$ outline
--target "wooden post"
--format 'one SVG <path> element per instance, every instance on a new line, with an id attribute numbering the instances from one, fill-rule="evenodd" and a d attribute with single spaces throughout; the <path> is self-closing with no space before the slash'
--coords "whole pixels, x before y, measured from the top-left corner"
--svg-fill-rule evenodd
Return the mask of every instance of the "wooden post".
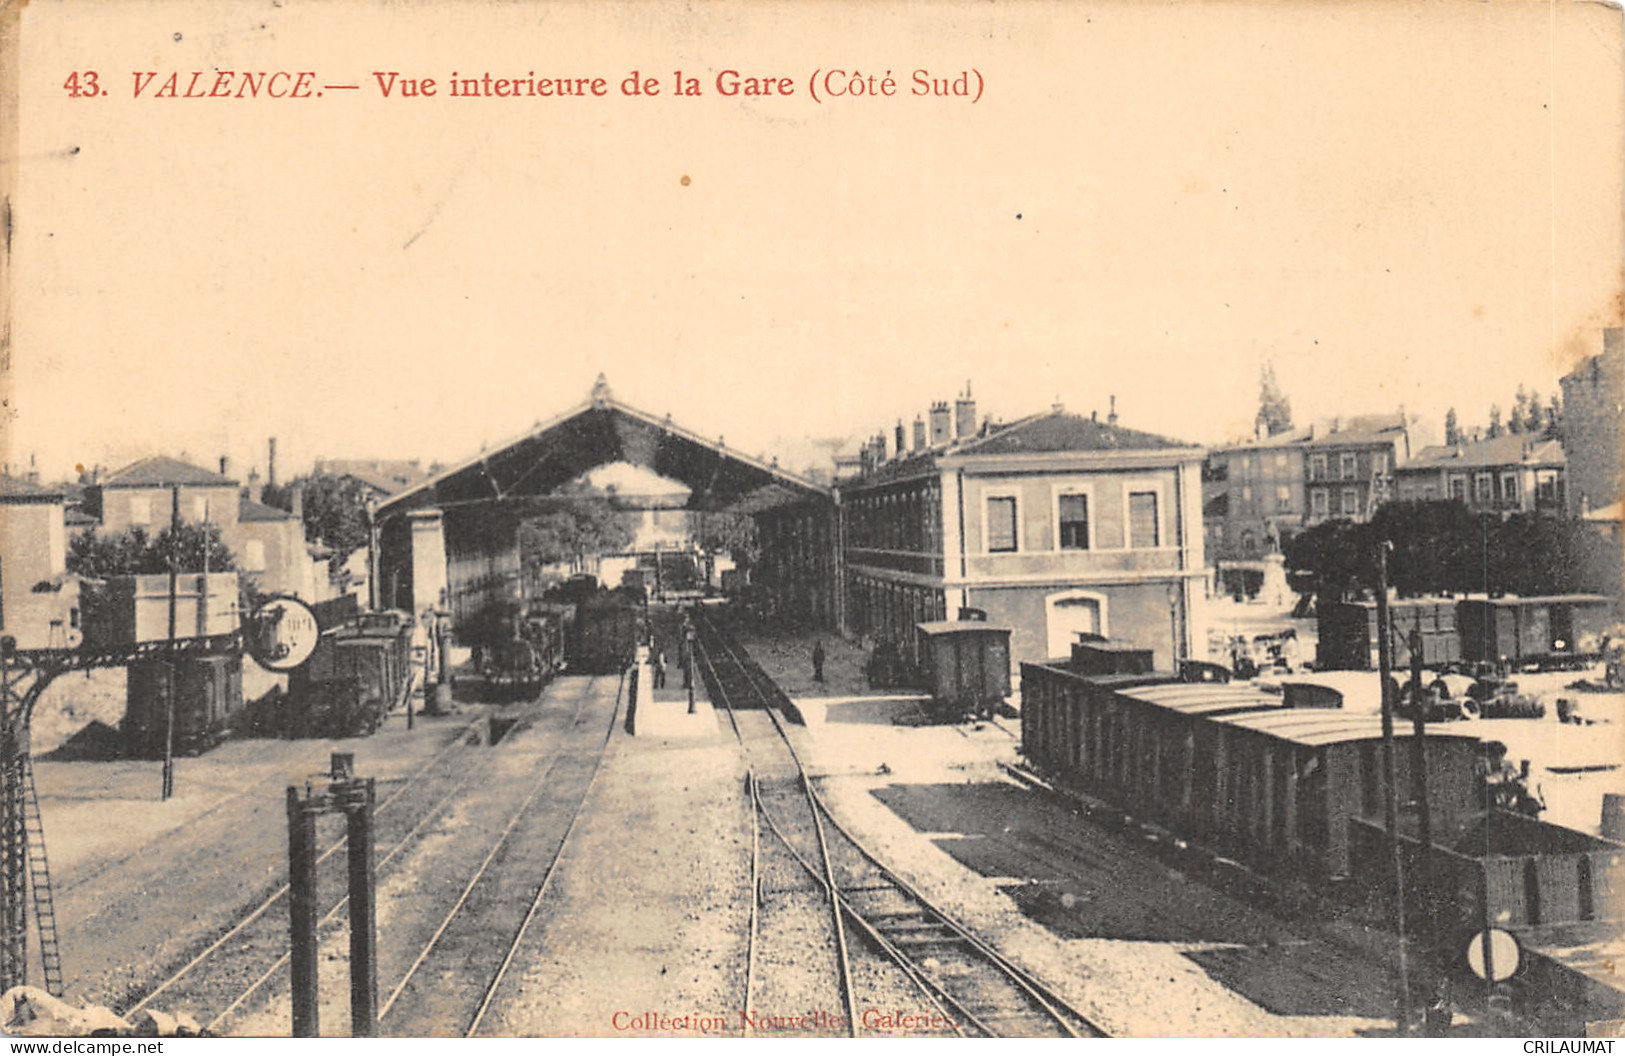
<path id="1" fill-rule="evenodd" d="M 1398 1029 L 1402 1033 L 1407 1030 L 1412 1017 L 1408 972 L 1403 867 L 1400 838 L 1398 830 L 1397 767 L 1394 730 L 1394 697 L 1392 681 L 1392 652 L 1387 565 L 1390 543 L 1380 540 L 1377 545 L 1378 578 L 1376 596 L 1379 656 L 1379 675 L 1381 682 L 1381 725 L 1385 779 L 1384 815 L 1393 875 L 1393 908 L 1398 941 L 1399 999 Z"/>
<path id="2" fill-rule="evenodd" d="M 377 973 L 377 943 L 373 821 L 375 798 L 375 780 L 370 778 L 354 782 L 347 794 L 353 798 L 345 804 L 347 829 L 349 931 L 350 935 L 351 1031 L 353 1037 L 376 1037 L 378 996 Z"/>
<path id="3" fill-rule="evenodd" d="M 298 787 L 287 788 L 287 808 L 289 832 L 289 888 L 292 1033 L 295 1037 L 319 1037 L 318 964 L 316 894 L 317 875 L 316 818 L 319 808 L 301 796 Z"/>

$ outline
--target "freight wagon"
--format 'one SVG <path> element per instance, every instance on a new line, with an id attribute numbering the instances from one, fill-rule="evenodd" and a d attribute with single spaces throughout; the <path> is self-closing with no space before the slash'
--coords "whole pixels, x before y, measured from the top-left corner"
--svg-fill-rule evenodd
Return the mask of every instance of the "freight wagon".
<path id="1" fill-rule="evenodd" d="M 1463 660 L 1508 665 L 1516 669 L 1528 664 L 1547 666 L 1577 663 L 1600 656 L 1602 639 L 1616 618 L 1614 603 L 1602 595 L 1573 594 L 1556 596 L 1481 598 L 1462 599 L 1458 608 Z"/>
<path id="2" fill-rule="evenodd" d="M 171 733 L 169 701 L 169 664 L 163 659 L 138 659 L 128 664 L 126 683 L 127 709 L 120 730 L 125 752 L 137 758 L 162 758 L 168 740 L 176 754 L 195 755 L 215 747 L 229 735 L 233 721 L 243 707 L 241 654 L 195 657 L 177 657 L 174 662 L 174 692 L 173 725 Z"/>
<path id="3" fill-rule="evenodd" d="M 596 595 L 577 606 L 575 619 L 567 649 L 568 667 L 573 674 L 618 674 L 632 664 L 643 627 L 643 608 L 621 592 Z"/>
<path id="4" fill-rule="evenodd" d="M 409 690 L 415 667 L 411 651 L 412 618 L 404 612 L 363 613 L 323 632 L 314 653 L 306 664 L 290 673 L 283 725 L 285 734 L 295 737 L 344 737 L 370 734 L 376 730 L 390 710 L 400 704 Z"/>
<path id="5" fill-rule="evenodd" d="M 1420 636 L 1423 666 L 1436 669 L 1455 664 L 1463 658 L 1457 630 L 1457 602 L 1452 599 L 1395 599 L 1389 607 L 1393 631 L 1391 642 L 1393 663 L 1396 668 L 1409 668 L 1411 661 L 1411 638 L 1413 630 Z M 1378 668 L 1377 606 L 1374 601 L 1356 602 L 1322 602 L 1317 609 L 1318 641 L 1316 666 L 1323 670 L 1351 669 L 1369 670 Z"/>
<path id="6" fill-rule="evenodd" d="M 1247 860 L 1265 872 L 1282 872 L 1323 881 L 1352 876 L 1364 881 L 1355 888 L 1381 891 L 1388 857 L 1381 850 L 1386 783 L 1379 717 L 1333 709 L 1288 707 L 1287 700 L 1244 685 L 1176 682 L 1167 674 L 1084 675 L 1066 665 L 1022 664 L 1022 752 L 1059 784 L 1095 795 L 1212 849 Z M 1625 912 L 1625 846 L 1507 811 L 1488 808 L 1483 745 L 1460 727 L 1427 728 L 1425 777 L 1433 839 L 1430 861 L 1473 913 L 1512 926 L 1617 919 Z M 1411 870 L 1420 862 L 1410 743 L 1396 751 L 1402 839 Z"/>
<path id="7" fill-rule="evenodd" d="M 1219 849 L 1274 867 L 1289 867 L 1326 878 L 1350 872 L 1349 819 L 1381 812 L 1380 719 L 1326 708 L 1289 708 L 1281 697 L 1243 685 L 1175 682 L 1166 674 L 1087 676 L 1057 665 L 1023 664 L 1023 750 L 1028 758 L 1063 780 Z M 1435 824 L 1449 828 L 1482 797 L 1474 782 L 1477 738 L 1430 728 L 1428 785 Z M 1408 753 L 1400 768 L 1400 788 L 1410 789 Z"/>
<path id="8" fill-rule="evenodd" d="M 1011 694 L 1009 629 L 974 620 L 922 622 L 916 625 L 924 688 L 931 693 L 935 709 L 940 715 L 955 720 L 967 714 L 988 715 Z"/>

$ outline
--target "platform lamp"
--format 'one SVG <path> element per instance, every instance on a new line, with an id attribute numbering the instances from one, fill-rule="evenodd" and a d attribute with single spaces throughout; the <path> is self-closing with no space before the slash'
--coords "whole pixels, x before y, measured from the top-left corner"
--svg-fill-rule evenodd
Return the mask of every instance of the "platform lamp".
<path id="1" fill-rule="evenodd" d="M 379 499 L 377 493 L 369 493 L 364 500 L 364 510 L 367 528 L 367 598 L 369 611 L 379 611 L 383 604 L 382 592 L 380 588 L 380 541 L 381 523 L 378 515 Z"/>

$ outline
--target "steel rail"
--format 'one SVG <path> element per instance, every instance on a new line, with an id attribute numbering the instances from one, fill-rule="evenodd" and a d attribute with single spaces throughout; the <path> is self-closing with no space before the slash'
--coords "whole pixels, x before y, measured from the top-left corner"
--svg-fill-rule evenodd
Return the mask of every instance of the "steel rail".
<path id="1" fill-rule="evenodd" d="M 232 939 L 270 910 L 287 895 L 290 889 L 288 883 L 283 883 L 254 908 L 185 964 L 133 1004 L 117 1013 L 125 1018 L 140 1011 L 214 955 Z M 461 745 L 468 730 L 480 722 L 477 718 L 459 730 L 457 735 L 407 778 L 397 790 L 377 806 L 376 813 L 380 814 L 389 809 L 454 748 Z M 317 858 L 318 865 L 336 854 L 345 844 L 345 837 L 340 837 L 329 845 Z"/>
<path id="2" fill-rule="evenodd" d="M 519 807 L 506 824 L 473 874 L 450 910 L 384 1002 L 378 1008 L 378 1021 L 383 1021 L 468 901 L 472 893 L 532 804 L 545 788 L 548 779 L 564 758 L 562 751 L 553 756 L 544 772 L 539 775 Z M 579 722 L 581 713 L 592 694 L 593 683 L 589 683 L 581 704 L 573 718 L 572 726 Z M 616 697 L 618 711 L 619 690 Z"/>
<path id="3" fill-rule="evenodd" d="M 464 1032 L 464 1038 L 474 1037 L 486 1016 L 528 930 L 541 906 L 559 863 L 563 858 L 571 836 L 600 773 L 621 707 L 622 694 L 626 688 L 626 677 L 623 673 L 604 739 L 592 772 L 573 813 L 558 847 L 553 856 L 497 971 L 487 987 L 480 1004 Z"/>
<path id="4" fill-rule="evenodd" d="M 707 621 L 708 627 L 760 699 L 794 760 L 816 816 L 826 818 L 848 843 L 906 897 L 914 901 L 1024 993 L 1069 1036 L 1080 1037 L 1068 1016 L 1100 1036 L 1106 1035 L 1090 1018 L 1077 1010 L 1025 970 L 1011 961 L 980 937 L 931 902 L 913 885 L 891 870 L 834 817 L 833 812 L 812 787 L 805 765 L 771 706 L 772 699 L 781 693 L 765 673 L 755 674 L 718 629 Z M 857 910 L 846 902 L 849 912 L 861 918 Z M 941 990 L 940 984 L 931 979 L 932 988 Z M 771 689 L 763 689 L 761 680 L 767 680 Z M 929 979 L 929 974 L 916 965 L 916 969 Z M 873 929 L 872 922 L 864 920 L 864 924 Z"/>
<path id="5" fill-rule="evenodd" d="M 851 1037 L 857 1038 L 858 1024 L 855 999 L 851 978 L 850 961 L 842 912 L 833 876 L 833 865 L 829 858 L 821 824 L 816 811 L 811 814 L 823 858 L 826 880 L 824 884 L 831 908 L 837 948 L 837 966 L 842 999 L 848 1014 L 848 1032 Z M 754 775 L 754 768 L 750 761 L 750 754 L 733 715 L 733 708 L 725 687 L 708 650 L 697 635 L 695 639 L 700 656 L 711 673 L 713 682 L 747 757 L 748 772 Z M 758 796 L 756 804 L 763 814 L 773 824 Z M 748 674 L 739 663 L 737 657 L 731 657 L 734 662 L 748 681 Z M 753 913 L 756 894 L 753 890 Z"/>
<path id="6" fill-rule="evenodd" d="M 421 814 L 410 830 L 397 840 L 377 865 L 376 869 L 381 870 L 403 851 L 426 825 L 440 816 L 442 809 L 478 776 L 476 770 L 471 770 L 426 811 Z M 206 1031 L 213 1032 L 291 962 L 291 951 L 286 951 L 204 1027 Z M 316 922 L 319 928 L 332 924 L 348 906 L 349 896 L 345 894 Z M 585 692 L 578 704 L 573 720 L 578 717 L 585 704 Z M 478 772 L 488 769 L 490 760 L 486 760 L 487 766 Z"/>

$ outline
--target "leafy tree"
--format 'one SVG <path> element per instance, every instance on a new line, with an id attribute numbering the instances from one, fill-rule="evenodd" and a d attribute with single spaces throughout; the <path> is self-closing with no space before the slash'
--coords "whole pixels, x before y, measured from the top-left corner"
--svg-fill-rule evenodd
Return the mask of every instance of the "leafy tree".
<path id="1" fill-rule="evenodd" d="M 634 530 L 612 503 L 608 494 L 584 483 L 561 491 L 545 512 L 524 518 L 517 527 L 522 564 L 533 574 L 544 566 L 568 561 L 577 570 L 585 567 L 587 556 L 622 551 L 633 542 Z"/>
<path id="2" fill-rule="evenodd" d="M 706 513 L 699 516 L 699 529 L 701 546 L 707 552 L 713 554 L 727 550 L 739 567 L 750 567 L 759 557 L 760 549 L 755 519 L 748 514 L 736 513 Z"/>
<path id="3" fill-rule="evenodd" d="M 1305 583 L 1321 600 L 1342 600 L 1370 587 L 1375 582 L 1373 554 L 1369 540 L 1369 526 L 1346 520 L 1332 520 L 1318 523 L 1292 537 L 1285 547 L 1286 565 L 1294 579 Z"/>
<path id="4" fill-rule="evenodd" d="M 1583 521 L 1529 513 L 1515 514 L 1504 519 L 1495 514 L 1473 514 L 1458 500 L 1385 504 L 1365 526 L 1346 521 L 1323 522 L 1297 535 L 1287 547 L 1287 562 L 1295 580 L 1325 600 L 1340 600 L 1376 590 L 1378 543 L 1391 543 L 1388 582 L 1401 596 L 1474 593 L 1534 595 L 1581 592 L 1617 595 L 1622 586 L 1622 553 Z"/>
<path id="5" fill-rule="evenodd" d="M 1485 436 L 1492 439 L 1501 436 L 1505 430 L 1503 425 L 1501 409 L 1498 404 L 1491 406 L 1489 416 L 1489 425 Z"/>
<path id="6" fill-rule="evenodd" d="M 369 539 L 366 507 L 367 487 L 352 477 L 317 474 L 297 479 L 287 486 L 266 490 L 263 496 L 265 503 L 291 512 L 294 488 L 302 489 L 304 531 L 307 541 L 320 543 L 331 549 L 330 567 L 341 567 L 352 553 L 367 546 Z"/>
<path id="7" fill-rule="evenodd" d="M 178 572 L 188 574 L 210 571 L 231 571 L 235 569 L 235 557 L 221 539 L 219 525 L 182 522 L 174 534 L 167 525 L 156 537 L 149 537 L 144 528 L 136 527 L 120 533 L 104 535 L 94 529 L 72 540 L 67 557 L 67 567 L 70 572 L 90 578 L 100 579 L 119 575 L 168 573 L 171 556 L 175 557 Z"/>
<path id="8" fill-rule="evenodd" d="M 1267 361 L 1263 366 L 1261 372 L 1259 411 L 1255 419 L 1255 428 L 1265 431 L 1271 436 L 1292 430 L 1292 415 L 1290 401 L 1279 388 L 1272 362 Z"/>
<path id="9" fill-rule="evenodd" d="M 1460 428 L 1457 413 L 1453 406 L 1447 410 L 1444 422 L 1444 442 L 1448 445 L 1455 445 L 1463 442 L 1465 438 Z"/>

